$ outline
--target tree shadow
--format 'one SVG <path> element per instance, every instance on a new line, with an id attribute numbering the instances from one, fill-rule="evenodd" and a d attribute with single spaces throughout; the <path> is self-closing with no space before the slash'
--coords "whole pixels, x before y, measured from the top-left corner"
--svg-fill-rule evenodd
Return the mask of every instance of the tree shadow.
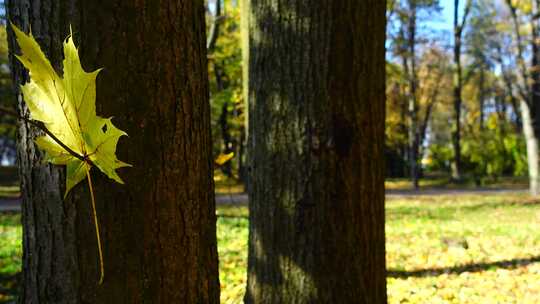
<path id="1" fill-rule="evenodd" d="M 480 272 L 493 269 L 493 268 L 506 269 L 514 269 L 536 263 L 540 262 L 540 256 L 533 256 L 535 257 L 499 261 L 486 263 L 473 263 L 450 267 L 436 268 L 422 269 L 409 271 L 395 270 L 389 269 L 387 272 L 387 277 L 398 278 L 421 277 L 431 277 L 446 274 L 460 274 L 466 272 Z"/>

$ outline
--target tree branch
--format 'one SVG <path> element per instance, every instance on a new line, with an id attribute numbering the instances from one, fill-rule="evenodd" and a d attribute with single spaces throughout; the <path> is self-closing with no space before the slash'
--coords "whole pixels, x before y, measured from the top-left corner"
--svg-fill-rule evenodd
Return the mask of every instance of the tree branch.
<path id="1" fill-rule="evenodd" d="M 462 17 L 462 21 L 460 27 L 459 25 L 460 31 L 460 32 L 463 31 L 464 27 L 465 27 L 468 16 L 471 10 L 472 4 L 472 0 L 467 0 L 466 7 L 465 5 L 464 13 Z"/>
<path id="2" fill-rule="evenodd" d="M 42 122 L 37 121 L 21 116 L 17 113 L 13 111 L 0 107 L 0 113 L 11 116 L 23 120 L 28 123 L 40 129 L 50 137 L 67 152 L 73 156 L 78 159 L 89 164 L 93 165 L 91 161 L 86 157 L 79 154 L 67 146 L 51 132 L 48 130 Z"/>
<path id="3" fill-rule="evenodd" d="M 211 27 L 207 41 L 207 47 L 208 53 L 210 53 L 214 50 L 219 34 L 220 28 L 220 24 L 223 18 L 222 15 L 221 4 L 221 0 L 216 0 L 215 13 L 214 19 L 212 24 Z"/>

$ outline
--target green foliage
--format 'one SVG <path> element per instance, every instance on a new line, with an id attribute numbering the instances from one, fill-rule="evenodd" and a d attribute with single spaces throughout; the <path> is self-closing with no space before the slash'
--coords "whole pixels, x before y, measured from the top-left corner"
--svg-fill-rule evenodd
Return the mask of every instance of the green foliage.
<path id="1" fill-rule="evenodd" d="M 525 143 L 523 137 L 513 129 L 513 125 L 505 121 L 498 118 L 496 113 L 488 117 L 483 129 L 469 130 L 462 139 L 462 160 L 466 169 L 478 183 L 484 183 L 486 178 L 496 179 L 502 176 L 524 176 L 527 172 L 527 164 Z M 426 160 L 426 169 L 429 171 L 436 171 L 449 172 L 451 162 L 453 158 L 453 150 L 449 143 L 445 144 L 434 143 L 429 146 L 428 151 L 428 156 Z"/>
<path id="2" fill-rule="evenodd" d="M 477 177 L 487 177 L 496 178 L 503 175 L 516 176 L 522 176 L 526 174 L 527 170 L 526 148 L 523 137 L 511 130 L 511 125 L 504 121 L 500 121 L 496 114 L 489 116 L 484 128 L 472 136 L 469 136 L 463 139 L 463 158 L 470 171 Z"/>
<path id="3" fill-rule="evenodd" d="M 439 144 L 435 143 L 430 145 L 428 151 L 428 155 L 426 159 L 426 169 L 429 171 L 433 171 L 450 172 L 450 167 L 453 156 L 453 150 L 451 146 L 447 144 Z"/>
<path id="4" fill-rule="evenodd" d="M 244 132 L 244 101 L 242 95 L 242 58 L 240 24 L 240 9 L 238 1 L 226 0 L 215 0 L 222 1 L 223 14 L 218 16 L 219 30 L 215 46 L 209 53 L 209 71 L 212 133 L 214 140 L 213 150 L 215 155 L 234 152 L 235 156 L 240 156 L 239 150 L 243 140 Z M 216 18 L 209 13 L 208 20 L 213 23 Z M 234 167 L 238 166 L 238 159 L 235 157 L 232 163 Z"/>

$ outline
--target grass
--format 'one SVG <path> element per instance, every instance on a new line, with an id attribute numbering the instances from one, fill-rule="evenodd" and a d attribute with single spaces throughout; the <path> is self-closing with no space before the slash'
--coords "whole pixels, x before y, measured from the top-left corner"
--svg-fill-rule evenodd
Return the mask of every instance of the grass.
<path id="1" fill-rule="evenodd" d="M 497 196 L 481 195 L 400 197 L 388 199 L 386 232 L 387 240 L 388 288 L 389 303 L 537 303 L 540 296 L 540 200 L 531 199 L 525 195 L 502 194 Z M 247 257 L 248 211 L 244 206 L 219 206 L 218 211 L 218 248 L 220 256 L 220 279 L 222 290 L 222 303 L 241 303 L 245 287 L 245 273 Z M 14 276 L 20 271 L 21 253 L 19 214 L 2 214 L 0 218 L 0 294 L 6 290 L 14 290 L 15 281 Z M 4 294 L 0 296 L 0 303 L 12 296 Z"/>
<path id="2" fill-rule="evenodd" d="M 491 189 L 498 189 L 502 188 L 507 189 L 526 189 L 528 186 L 528 181 L 527 177 L 512 177 L 486 178 L 481 181 L 481 185 L 477 185 L 477 181 L 470 177 L 466 178 L 459 182 L 452 181 L 450 178 L 445 175 L 440 176 L 434 175 L 419 180 L 419 185 L 420 189 L 475 189 L 479 187 Z M 388 178 L 385 182 L 385 188 L 388 190 L 412 190 L 411 180 L 407 178 Z"/>
<path id="3" fill-rule="evenodd" d="M 17 277 L 21 270 L 22 244 L 22 230 L 20 222 L 20 214 L 16 213 L 0 213 L 0 303 L 8 303 L 15 298 L 14 297 L 17 292 L 18 282 Z"/>
<path id="4" fill-rule="evenodd" d="M 236 178 L 232 177 L 228 177 L 220 170 L 214 170 L 214 177 L 215 191 L 216 195 L 224 195 L 244 193 L 245 189 L 244 185 Z"/>
<path id="5" fill-rule="evenodd" d="M 387 200 L 387 221 L 386 225 L 389 303 L 537 303 L 540 296 L 540 201 L 530 199 L 526 196 L 505 194 L 496 196 L 428 196 L 392 199 Z M 248 220 L 246 207 L 219 207 L 218 236 L 220 256 L 220 281 L 222 285 L 221 303 L 241 303 L 245 286 L 245 276 Z"/>
<path id="6" fill-rule="evenodd" d="M 477 185 L 474 179 L 470 178 L 466 178 L 460 182 L 453 181 L 448 177 L 444 175 L 435 175 L 420 179 L 419 183 L 420 189 L 476 189 L 480 187 L 483 189 L 527 189 L 528 185 L 528 181 L 527 177 L 500 177 L 496 179 L 490 178 L 483 179 L 481 186 Z M 221 170 L 215 170 L 214 175 L 215 189 L 217 195 L 223 195 L 245 193 L 245 186 L 236 178 L 231 178 L 224 175 Z M 388 178 L 385 182 L 385 188 L 388 190 L 412 190 L 411 180 L 407 178 Z"/>

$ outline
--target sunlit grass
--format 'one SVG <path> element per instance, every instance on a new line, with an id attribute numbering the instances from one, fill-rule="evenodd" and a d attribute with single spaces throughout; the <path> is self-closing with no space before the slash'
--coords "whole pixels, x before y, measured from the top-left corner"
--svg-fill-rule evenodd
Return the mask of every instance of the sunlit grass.
<path id="1" fill-rule="evenodd" d="M 470 177 L 465 179 L 458 183 L 453 181 L 447 177 L 427 177 L 419 180 L 419 185 L 421 189 L 474 189 L 480 187 L 485 188 L 498 189 L 502 188 L 507 189 L 527 189 L 528 181 L 526 177 L 508 177 L 490 178 L 486 178 L 480 181 L 477 181 Z M 385 182 L 385 188 L 388 190 L 408 190 L 412 189 L 412 185 L 410 179 L 406 178 L 388 178 Z"/>
<path id="2" fill-rule="evenodd" d="M 2 303 L 13 300 L 13 297 L 17 290 L 16 287 L 17 283 L 15 277 L 21 270 L 22 244 L 22 228 L 20 222 L 20 214 L 14 213 L 0 213 L 0 303 Z"/>
<path id="3" fill-rule="evenodd" d="M 537 303 L 540 296 L 540 228 L 540 202 L 521 195 L 509 195 L 489 196 L 471 195 L 467 196 L 428 196 L 393 199 L 388 199 L 386 232 L 387 240 L 388 287 L 389 303 Z M 241 303 L 245 287 L 245 278 L 248 219 L 246 207 L 218 207 L 218 235 L 222 292 L 222 303 Z"/>
<path id="4" fill-rule="evenodd" d="M 245 189 L 244 185 L 236 178 L 231 178 L 224 175 L 221 170 L 215 170 L 214 173 L 215 193 L 218 195 L 224 195 L 244 193 Z"/>
<path id="5" fill-rule="evenodd" d="M 386 225 L 389 303 L 537 303 L 540 296 L 540 200 L 531 199 L 525 195 L 504 195 L 422 196 L 387 200 Z M 220 256 L 220 279 L 222 290 L 222 303 L 242 303 L 246 280 L 248 213 L 246 206 L 218 206 L 218 248 Z M 20 214 L 0 214 L 0 290 L 14 287 L 14 280 L 1 278 L 11 278 L 21 269 L 21 237 Z M 0 294 L 0 303 L 9 298 Z"/>
<path id="6" fill-rule="evenodd" d="M 246 279 L 247 247 L 248 229 L 247 208 L 243 207 L 225 206 L 218 208 L 217 212 L 219 217 L 217 225 L 218 248 L 220 259 L 220 280 L 222 293 L 221 296 L 221 303 L 242 303 L 242 299 L 245 289 Z"/>
<path id="7" fill-rule="evenodd" d="M 419 182 L 420 189 L 475 189 L 479 188 L 490 189 L 526 189 L 528 185 L 528 181 L 526 177 L 510 177 L 488 178 L 483 179 L 480 185 L 476 183 L 478 182 L 471 178 L 466 178 L 459 182 L 453 182 L 450 178 L 443 176 L 440 177 L 434 176 L 420 179 Z M 221 170 L 214 170 L 214 177 L 216 195 L 225 194 L 237 194 L 245 192 L 245 186 L 235 177 L 231 178 L 224 175 Z M 385 188 L 388 190 L 412 190 L 412 185 L 410 179 L 406 178 L 388 178 L 385 182 Z"/>

